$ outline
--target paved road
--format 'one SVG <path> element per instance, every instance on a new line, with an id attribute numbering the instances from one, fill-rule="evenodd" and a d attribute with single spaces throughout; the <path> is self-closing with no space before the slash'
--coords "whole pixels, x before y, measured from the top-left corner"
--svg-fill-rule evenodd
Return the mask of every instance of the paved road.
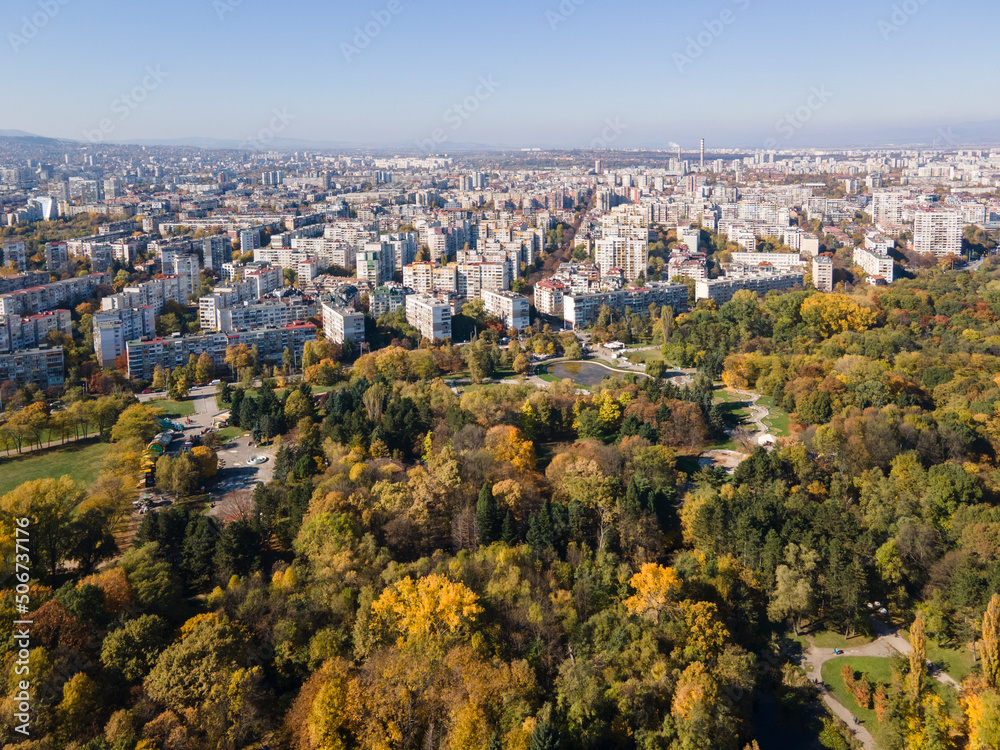
<path id="1" fill-rule="evenodd" d="M 744 396 L 750 399 L 749 406 L 751 413 L 750 421 L 757 429 L 753 437 L 755 443 L 760 445 L 765 437 L 770 436 L 770 431 L 763 421 L 770 416 L 769 410 L 765 407 L 758 405 L 758 401 L 761 397 L 761 395 L 749 392 L 733 390 L 737 395 Z"/>

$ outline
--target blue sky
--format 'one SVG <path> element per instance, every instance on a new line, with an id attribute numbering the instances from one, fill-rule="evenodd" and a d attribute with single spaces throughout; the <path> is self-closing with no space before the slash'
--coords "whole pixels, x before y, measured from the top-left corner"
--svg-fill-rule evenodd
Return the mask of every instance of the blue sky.
<path id="1" fill-rule="evenodd" d="M 794 3 L 789 0 L 730 0 L 694 3 L 581 0 L 509 0 L 493 3 L 446 0 L 285 0 L 171 0 L 170 4 L 113 0 L 5 0 L 1 26 L 0 61 L 7 85 L 0 129 L 19 129 L 43 135 L 81 139 L 105 122 L 108 140 L 201 137 L 249 140 L 271 125 L 276 110 L 287 114 L 281 137 L 369 144 L 474 142 L 500 146 L 590 147 L 601 140 L 613 147 L 694 145 L 702 134 L 717 145 L 803 145 L 902 127 L 928 131 L 963 123 L 1000 119 L 992 30 L 1000 28 L 1000 6 L 969 0 L 848 0 L 835 3 Z M 128 104 L 121 97 L 144 83 L 143 101 Z M 157 84 L 147 68 L 166 74 Z M 356 36 L 368 24 L 369 39 Z"/>

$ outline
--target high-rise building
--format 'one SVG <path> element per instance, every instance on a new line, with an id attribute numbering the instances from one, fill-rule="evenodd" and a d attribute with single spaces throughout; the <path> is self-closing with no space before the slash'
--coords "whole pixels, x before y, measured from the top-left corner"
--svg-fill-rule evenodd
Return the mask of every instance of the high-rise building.
<path id="1" fill-rule="evenodd" d="M 25 241 L 21 240 L 4 241 L 2 246 L 3 256 L 2 261 L 4 266 L 16 265 L 19 271 L 25 271 L 27 266 L 27 245 Z"/>
<path id="2" fill-rule="evenodd" d="M 64 242 L 51 242 L 46 244 L 44 252 L 45 255 L 46 269 L 51 272 L 60 272 L 68 266 L 69 260 L 68 244 Z"/>
<path id="3" fill-rule="evenodd" d="M 322 315 L 325 337 L 336 344 L 353 343 L 359 343 L 365 340 L 365 316 L 361 313 L 334 304 L 330 302 L 323 302 L 322 307 Z"/>
<path id="4" fill-rule="evenodd" d="M 962 245 L 963 218 L 961 210 L 951 209 L 922 209 L 915 214 L 914 237 L 914 250 L 919 253 L 943 257 L 949 255 L 962 255 Z"/>
<path id="5" fill-rule="evenodd" d="M 705 168 L 705 140 L 706 139 L 702 138 L 700 144 L 700 171 L 703 172 Z"/>
<path id="6" fill-rule="evenodd" d="M 816 255 L 813 259 L 812 271 L 813 283 L 816 289 L 822 292 L 833 292 L 833 259 L 831 255 Z"/>
<path id="7" fill-rule="evenodd" d="M 503 320 L 506 327 L 515 329 L 522 332 L 530 326 L 530 301 L 526 296 L 510 291 L 484 291 L 482 296 L 487 313 Z"/>
<path id="8" fill-rule="evenodd" d="M 448 303 L 431 296 L 422 294 L 408 295 L 406 301 L 406 317 L 409 324 L 418 329 L 423 337 L 430 340 L 443 340 L 452 338 L 452 318 L 451 307 Z"/>
<path id="9" fill-rule="evenodd" d="M 646 272 L 648 261 L 648 242 L 643 240 L 631 239 L 618 236 L 598 240 L 596 244 L 595 260 L 600 267 L 602 273 L 607 273 L 610 269 L 617 268 L 622 270 L 627 281 L 633 281 Z"/>

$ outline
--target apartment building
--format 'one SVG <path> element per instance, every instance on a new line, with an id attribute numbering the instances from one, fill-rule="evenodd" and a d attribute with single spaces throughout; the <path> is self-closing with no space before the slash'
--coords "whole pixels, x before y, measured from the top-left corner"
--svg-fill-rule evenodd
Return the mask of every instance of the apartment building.
<path id="1" fill-rule="evenodd" d="M 962 254 L 963 222 L 962 211 L 955 209 L 935 209 L 920 209 L 915 213 L 914 236 L 914 250 L 919 253 L 939 257 Z"/>
<path id="2" fill-rule="evenodd" d="M 155 309 L 151 306 L 141 306 L 137 308 L 105 310 L 95 313 L 93 317 L 93 333 L 95 352 L 103 368 L 111 368 L 118 357 L 126 353 L 126 342 L 133 340 L 155 337 Z"/>
<path id="3" fill-rule="evenodd" d="M 0 383 L 9 381 L 19 385 L 24 384 L 33 384 L 43 389 L 63 386 L 65 382 L 64 352 L 62 347 L 42 347 L 8 354 L 0 354 Z"/>
<path id="4" fill-rule="evenodd" d="M 44 271 L 33 271 L 26 273 L 20 273 L 7 276 L 0 276 L 0 294 L 7 294 L 33 287 L 44 285 L 49 283 L 49 274 Z"/>
<path id="5" fill-rule="evenodd" d="M 648 241 L 621 237 L 610 237 L 596 241 L 595 262 L 604 272 L 612 268 L 621 268 L 627 280 L 632 281 L 645 274 L 648 263 Z"/>
<path id="6" fill-rule="evenodd" d="M 105 272 L 86 275 L 0 295 L 0 315 L 31 315 L 63 307 L 72 309 L 78 302 L 90 296 L 102 285 L 110 286 L 111 282 L 110 274 Z"/>
<path id="7" fill-rule="evenodd" d="M 804 274 L 800 272 L 788 272 L 784 273 L 748 275 L 740 278 L 725 278 L 696 282 L 696 300 L 709 299 L 716 300 L 721 305 L 731 300 L 737 292 L 744 289 L 756 292 L 762 296 L 771 291 L 783 291 L 802 285 L 804 281 Z"/>
<path id="8" fill-rule="evenodd" d="M 50 272 L 57 273 L 66 269 L 69 263 L 70 252 L 67 242 L 50 242 L 45 245 L 44 253 L 46 269 Z"/>
<path id="9" fill-rule="evenodd" d="M 179 277 L 171 275 L 141 283 L 130 287 L 126 287 L 118 294 L 105 297 L 102 301 L 102 310 L 130 309 L 148 306 L 154 308 L 154 314 L 159 315 L 167 301 L 175 301 L 181 304 L 187 304 L 187 296 L 182 290 L 182 283 Z"/>
<path id="10" fill-rule="evenodd" d="M 247 302 L 231 307 L 215 309 L 215 318 L 212 325 L 207 327 L 203 326 L 203 330 L 226 332 L 259 328 L 277 328 L 309 320 L 317 314 L 318 305 L 310 299 L 299 297 L 285 299 L 264 299 L 257 302 Z"/>
<path id="11" fill-rule="evenodd" d="M 405 306 L 407 297 L 410 292 L 404 286 L 394 285 L 386 285 L 373 290 L 369 297 L 369 310 L 372 317 L 376 318 Z"/>
<path id="12" fill-rule="evenodd" d="M 21 240 L 12 240 L 10 241 L 4 241 L 2 245 L 2 261 L 3 265 L 8 266 L 14 264 L 19 270 L 24 271 L 27 267 L 27 245 L 25 241 Z"/>
<path id="13" fill-rule="evenodd" d="M 359 343 L 365 341 L 365 316 L 355 310 L 343 307 L 331 302 L 325 302 L 321 305 L 324 333 L 326 338 L 336 344 L 353 343 Z"/>
<path id="14" fill-rule="evenodd" d="M 650 304 L 672 307 L 676 313 L 688 310 L 688 286 L 677 283 L 651 283 L 644 288 L 630 288 L 597 292 L 565 295 L 563 301 L 564 306 L 563 319 L 569 328 L 576 329 L 589 327 L 596 321 L 602 307 L 606 306 L 618 314 L 623 314 L 627 308 L 636 311 L 646 311 Z"/>
<path id="15" fill-rule="evenodd" d="M 894 279 L 894 263 L 892 258 L 885 254 L 859 246 L 854 251 L 853 259 L 855 264 L 863 269 L 868 276 L 881 278 L 887 283 L 892 283 Z"/>
<path id="16" fill-rule="evenodd" d="M 268 328 L 251 331 L 225 332 L 166 338 L 156 338 L 146 341 L 128 341 L 126 347 L 129 377 L 134 380 L 149 380 L 157 366 L 171 369 L 186 365 L 191 354 L 198 356 L 203 352 L 208 352 L 217 371 L 226 368 L 225 355 L 228 347 L 243 344 L 250 348 L 256 345 L 261 360 L 275 364 L 280 363 L 285 349 L 289 348 L 297 359 L 301 359 L 305 342 L 317 339 L 317 327 L 310 323 L 289 325 L 281 328 Z"/>
<path id="17" fill-rule="evenodd" d="M 812 268 L 813 284 L 817 290 L 828 293 L 833 291 L 833 256 L 826 254 L 814 256 L 812 264 Z"/>
<path id="18" fill-rule="evenodd" d="M 506 327 L 522 331 L 530 327 L 530 301 L 526 296 L 510 291 L 500 291 L 484 290 L 482 296 L 487 313 L 503 320 Z"/>
<path id="19" fill-rule="evenodd" d="M 30 349 L 44 344 L 49 333 L 55 331 L 71 336 L 73 331 L 70 310 L 54 310 L 24 318 L 18 315 L 10 315 L 0 316 L 0 352 L 8 353 Z"/>
<path id="20" fill-rule="evenodd" d="M 564 296 L 569 290 L 568 285 L 560 281 L 551 279 L 546 279 L 534 285 L 534 297 L 536 309 L 539 314 L 556 317 L 561 319 L 563 315 Z"/>
<path id="21" fill-rule="evenodd" d="M 755 267 L 766 265 L 780 272 L 804 269 L 807 264 L 799 253 L 733 252 L 731 263 L 736 266 Z"/>
<path id="22" fill-rule="evenodd" d="M 443 340 L 452 338 L 452 313 L 450 304 L 428 294 L 416 294 L 406 296 L 406 315 L 408 323 L 419 330 L 422 336 L 430 340 Z"/>

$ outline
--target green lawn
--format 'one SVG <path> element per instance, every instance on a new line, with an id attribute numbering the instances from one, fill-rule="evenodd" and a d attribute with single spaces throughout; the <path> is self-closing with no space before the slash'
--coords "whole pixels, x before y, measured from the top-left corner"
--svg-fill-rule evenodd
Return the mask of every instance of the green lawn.
<path id="1" fill-rule="evenodd" d="M 937 664 L 955 680 L 961 682 L 971 673 L 974 663 L 969 646 L 958 648 L 949 648 L 937 645 L 932 639 L 927 640 L 927 656 L 929 660 Z M 904 631 L 899 634 L 905 638 L 909 639 L 909 633 Z"/>
<path id="2" fill-rule="evenodd" d="M 849 639 L 845 638 L 842 633 L 833 631 L 821 631 L 812 636 L 813 642 L 817 647 L 822 648 L 833 649 L 837 648 L 842 649 L 853 648 L 869 644 L 873 640 L 870 636 L 863 634 L 859 634 Z"/>
<path id="3" fill-rule="evenodd" d="M 177 419 L 193 415 L 194 413 L 194 401 L 190 400 L 181 401 L 163 400 L 155 400 L 147 403 L 151 406 L 162 409 L 166 418 L 171 419 Z"/>
<path id="4" fill-rule="evenodd" d="M 891 686 L 891 660 L 887 658 L 871 657 L 842 657 L 825 662 L 822 669 L 822 679 L 832 694 L 856 716 L 863 721 L 866 727 L 873 735 L 880 746 L 885 747 L 886 743 L 874 710 L 860 708 L 852 695 L 848 693 L 840 673 L 844 663 L 848 663 L 856 673 L 864 673 L 872 683 L 874 689 L 880 682 Z M 958 696 L 955 690 L 928 677 L 928 685 L 943 698 L 950 715 L 955 716 L 958 711 Z"/>
<path id="5" fill-rule="evenodd" d="M 88 484 L 94 481 L 99 473 L 103 462 L 103 457 L 110 446 L 94 439 L 33 452 L 25 455 L 0 458 L 0 495 L 7 493 L 24 482 L 44 478 L 57 478 L 67 474 L 79 483 Z"/>
<path id="6" fill-rule="evenodd" d="M 758 405 L 767 408 L 771 415 L 763 421 L 769 428 L 771 433 L 777 437 L 786 437 L 791 435 L 791 420 L 788 414 L 775 404 L 772 398 L 763 396 L 757 401 Z"/>
<path id="7" fill-rule="evenodd" d="M 647 363 L 653 361 L 665 361 L 661 350 L 657 349 L 656 350 L 644 351 L 634 351 L 628 352 L 628 358 L 637 358 Z"/>

